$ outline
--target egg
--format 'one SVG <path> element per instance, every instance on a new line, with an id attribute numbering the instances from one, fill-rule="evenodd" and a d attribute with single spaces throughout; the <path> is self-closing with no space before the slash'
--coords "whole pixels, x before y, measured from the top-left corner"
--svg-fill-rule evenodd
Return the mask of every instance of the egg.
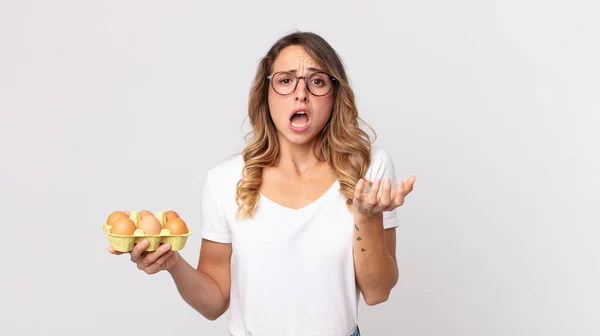
<path id="1" fill-rule="evenodd" d="M 188 233 L 188 229 L 186 224 L 181 218 L 177 217 L 170 219 L 165 224 L 164 228 L 169 230 L 170 231 L 172 235 L 179 235 Z"/>
<path id="2" fill-rule="evenodd" d="M 167 221 L 172 219 L 174 218 L 178 218 L 180 217 L 177 212 L 173 211 L 174 210 L 170 210 L 165 213 L 166 219 Z"/>
<path id="3" fill-rule="evenodd" d="M 146 235 L 158 235 L 162 229 L 162 227 L 158 219 L 153 215 L 147 215 L 142 218 L 141 219 L 138 224 L 138 228 L 142 230 Z"/>
<path id="4" fill-rule="evenodd" d="M 135 224 L 129 217 L 125 216 L 120 216 L 112 222 L 111 226 L 110 233 L 121 235 L 133 235 L 134 231 L 136 230 L 136 226 Z"/>
<path id="5" fill-rule="evenodd" d="M 117 219 L 121 217 L 128 217 L 128 216 L 125 212 L 121 211 L 113 211 L 108 217 L 106 223 L 108 225 L 112 225 L 113 222 Z"/>
<path id="6" fill-rule="evenodd" d="M 139 212 L 140 219 L 141 218 L 143 218 L 147 216 L 154 216 L 154 214 L 148 210 L 143 210 Z"/>

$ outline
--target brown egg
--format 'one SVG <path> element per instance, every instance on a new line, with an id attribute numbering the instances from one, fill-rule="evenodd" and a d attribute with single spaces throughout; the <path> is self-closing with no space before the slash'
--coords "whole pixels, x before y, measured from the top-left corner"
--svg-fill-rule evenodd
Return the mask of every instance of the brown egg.
<path id="1" fill-rule="evenodd" d="M 125 212 L 121 211 L 113 211 L 108 217 L 106 223 L 108 225 L 112 225 L 113 222 L 117 219 L 121 217 L 128 217 L 128 216 Z"/>
<path id="2" fill-rule="evenodd" d="M 146 235 L 158 235 L 162 229 L 162 227 L 158 219 L 153 215 L 148 215 L 144 217 L 143 217 L 138 224 L 138 228 L 142 230 Z"/>
<path id="3" fill-rule="evenodd" d="M 154 216 L 154 214 L 148 210 L 143 210 L 139 212 L 140 219 L 141 218 L 143 218 L 147 216 Z"/>
<path id="4" fill-rule="evenodd" d="M 112 224 L 112 226 L 110 230 L 110 233 L 121 235 L 133 235 L 133 234 L 136 229 L 135 223 L 128 217 L 126 216 L 121 216 L 116 219 Z"/>
<path id="5" fill-rule="evenodd" d="M 173 235 L 179 235 L 183 234 L 188 233 L 187 225 L 186 224 L 181 218 L 177 217 L 166 222 L 164 228 L 169 230 Z"/>
<path id="6" fill-rule="evenodd" d="M 174 218 L 178 218 L 180 217 L 177 212 L 173 211 L 174 210 L 170 210 L 165 213 L 166 219 L 168 221 Z"/>

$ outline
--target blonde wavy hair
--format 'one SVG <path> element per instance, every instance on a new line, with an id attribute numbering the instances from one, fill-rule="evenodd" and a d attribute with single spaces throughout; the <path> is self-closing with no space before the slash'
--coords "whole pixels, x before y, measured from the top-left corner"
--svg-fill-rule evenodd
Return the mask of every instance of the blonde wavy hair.
<path id="1" fill-rule="evenodd" d="M 271 166 L 275 163 L 279 153 L 279 145 L 275 126 L 270 115 L 268 103 L 269 82 L 267 76 L 273 71 L 272 67 L 281 50 L 291 45 L 300 45 L 324 71 L 336 78 L 334 92 L 335 97 L 331 117 L 317 137 L 319 145 L 315 149 L 315 155 L 319 160 L 327 162 L 337 173 L 342 193 L 347 199 L 347 207 L 353 212 L 353 197 L 356 184 L 365 174 L 370 164 L 371 146 L 376 137 L 376 132 L 358 116 L 354 93 L 349 84 L 342 60 L 334 49 L 319 35 L 308 32 L 294 32 L 279 39 L 261 60 L 250 90 L 248 108 L 248 116 L 252 129 L 246 136 L 247 145 L 242 152 L 244 163 L 242 178 L 238 181 L 236 190 L 237 218 L 253 217 L 259 198 L 259 188 L 262 182 L 262 168 Z M 372 137 L 360 128 L 359 122 L 371 131 Z M 365 184 L 370 185 L 371 181 L 365 180 Z"/>

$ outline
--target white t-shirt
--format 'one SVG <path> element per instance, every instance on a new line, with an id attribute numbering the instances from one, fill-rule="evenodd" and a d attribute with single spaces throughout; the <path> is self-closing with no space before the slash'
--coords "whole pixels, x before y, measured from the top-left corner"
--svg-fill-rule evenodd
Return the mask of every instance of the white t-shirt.
<path id="1" fill-rule="evenodd" d="M 242 174 L 243 157 L 239 154 L 220 163 L 209 170 L 205 179 L 202 209 L 203 213 L 203 238 L 222 243 L 232 243 L 231 274 L 231 292 L 229 314 L 229 329 L 232 336 L 279 336 L 283 335 L 348 336 L 357 324 L 358 318 L 357 310 L 360 293 L 356 285 L 353 258 L 353 215 L 347 208 L 337 180 L 322 196 L 312 203 L 300 209 L 286 208 L 264 197 L 261 193 L 254 219 L 237 220 L 235 216 L 237 205 L 235 201 L 236 185 Z M 369 180 L 390 176 L 395 189 L 395 171 L 391 157 L 383 150 L 373 146 L 371 153 L 372 162 L 366 174 Z M 388 229 L 399 225 L 396 211 L 384 212 L 384 227 Z"/>

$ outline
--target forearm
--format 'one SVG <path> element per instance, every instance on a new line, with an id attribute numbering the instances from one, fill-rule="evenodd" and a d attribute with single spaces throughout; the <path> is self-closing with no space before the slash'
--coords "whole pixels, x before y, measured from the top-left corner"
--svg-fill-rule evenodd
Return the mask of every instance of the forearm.
<path id="1" fill-rule="evenodd" d="M 218 286 L 212 278 L 206 274 L 194 268 L 186 261 L 182 257 L 178 262 L 169 272 L 172 276 L 180 294 L 185 301 L 197 311 L 209 320 L 214 320 L 221 316 L 228 308 L 228 303 Z"/>
<path id="2" fill-rule="evenodd" d="M 389 252 L 386 246 L 385 234 L 383 226 L 383 219 L 382 214 L 372 217 L 367 217 L 357 214 L 354 217 L 355 228 L 354 233 L 354 261 L 357 283 L 367 304 L 372 305 L 386 301 L 392 289 L 398 281 L 398 269 L 395 260 Z"/>

